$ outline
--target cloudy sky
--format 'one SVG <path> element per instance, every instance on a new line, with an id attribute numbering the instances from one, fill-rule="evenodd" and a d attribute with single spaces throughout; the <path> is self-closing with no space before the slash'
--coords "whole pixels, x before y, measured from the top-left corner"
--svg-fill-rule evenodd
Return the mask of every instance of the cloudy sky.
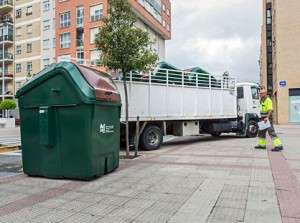
<path id="1" fill-rule="evenodd" d="M 182 0 L 172 0 L 172 39 L 166 42 L 166 61 L 182 69 L 184 69 L 195 66 L 199 66 L 213 74 L 222 75 L 226 70 L 240 82 L 244 81 L 257 82 L 259 78 L 259 68 L 258 64 L 260 49 L 260 42 L 262 18 L 262 0 L 190 0 L 186 1 Z"/>

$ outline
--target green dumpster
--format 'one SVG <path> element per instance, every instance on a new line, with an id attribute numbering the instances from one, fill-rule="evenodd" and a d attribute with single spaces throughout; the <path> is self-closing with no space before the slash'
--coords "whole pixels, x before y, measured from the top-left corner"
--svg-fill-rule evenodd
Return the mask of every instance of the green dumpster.
<path id="1" fill-rule="evenodd" d="M 194 86 L 196 86 L 197 82 L 197 75 L 198 77 L 198 86 L 201 87 L 217 87 L 217 80 L 205 70 L 199 67 L 194 67 L 192 68 L 184 70 L 187 72 L 191 72 L 192 73 L 188 75 L 188 79 L 186 80 L 185 78 L 185 85 Z"/>
<path id="2" fill-rule="evenodd" d="M 151 74 L 151 82 L 153 83 L 157 83 L 166 84 L 167 77 L 168 75 L 168 84 L 181 85 L 182 85 L 182 80 L 183 74 L 181 70 L 180 72 L 180 69 L 164 61 L 160 61 L 162 62 L 157 63 L 155 69 Z"/>
<path id="3" fill-rule="evenodd" d="M 24 173 L 31 176 L 40 176 L 52 178 L 66 178 L 88 180 L 112 171 L 119 166 L 120 118 L 120 110 L 121 106 L 119 93 L 112 79 L 108 74 L 81 66 L 77 66 L 68 62 L 61 62 L 42 71 L 33 78 L 17 92 L 16 96 L 18 100 L 20 110 L 22 151 L 23 167 Z"/>

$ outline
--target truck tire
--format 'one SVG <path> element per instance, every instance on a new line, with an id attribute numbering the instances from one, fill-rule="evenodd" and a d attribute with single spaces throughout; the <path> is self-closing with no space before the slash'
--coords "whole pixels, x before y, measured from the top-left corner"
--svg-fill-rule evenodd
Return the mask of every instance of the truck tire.
<path id="1" fill-rule="evenodd" d="M 161 129 L 156 126 L 147 126 L 144 130 L 141 135 L 140 142 L 140 144 L 143 149 L 148 151 L 155 150 L 159 149 L 163 141 L 163 135 Z"/>
<path id="2" fill-rule="evenodd" d="M 211 135 L 215 137 L 217 137 L 221 135 L 223 133 L 221 132 L 212 132 Z"/>
<path id="3" fill-rule="evenodd" d="M 249 122 L 247 126 L 246 132 L 246 136 L 249 138 L 251 138 L 256 137 L 258 133 L 259 129 L 257 122 L 253 120 L 249 121 Z"/>

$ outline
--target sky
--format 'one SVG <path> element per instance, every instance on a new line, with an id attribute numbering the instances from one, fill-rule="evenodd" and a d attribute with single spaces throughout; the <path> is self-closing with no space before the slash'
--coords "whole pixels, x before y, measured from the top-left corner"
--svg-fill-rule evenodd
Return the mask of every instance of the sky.
<path id="1" fill-rule="evenodd" d="M 190 0 L 186 1 L 182 0 L 172 0 L 172 39 L 166 41 L 166 61 L 182 69 L 198 66 L 206 70 L 212 74 L 221 75 L 226 71 L 239 82 L 258 82 L 259 78 L 259 66 L 258 62 L 260 53 L 262 14 L 262 0 Z"/>

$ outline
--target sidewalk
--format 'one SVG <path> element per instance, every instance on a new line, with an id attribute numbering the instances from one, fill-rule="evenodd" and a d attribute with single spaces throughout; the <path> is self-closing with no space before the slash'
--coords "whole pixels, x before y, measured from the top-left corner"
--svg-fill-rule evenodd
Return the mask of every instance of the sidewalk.
<path id="1" fill-rule="evenodd" d="M 117 171 L 89 182 L 68 180 L 54 180 L 42 178 L 32 178 L 22 174 L 0 178 L 0 222 L 114 222 L 147 222 L 151 223 L 164 222 L 174 223 L 211 222 L 245 222 L 254 223 L 300 222 L 300 151 L 297 147 L 300 143 L 300 126 L 277 126 L 276 129 L 285 146 L 285 151 L 275 153 L 264 150 L 254 150 L 256 139 L 247 139 L 225 134 L 218 138 L 207 136 L 178 138 L 164 144 L 160 150 L 149 152 L 141 152 L 142 156 L 133 160 L 121 160 L 121 164 Z M 270 140 L 267 147 L 272 147 Z"/>

